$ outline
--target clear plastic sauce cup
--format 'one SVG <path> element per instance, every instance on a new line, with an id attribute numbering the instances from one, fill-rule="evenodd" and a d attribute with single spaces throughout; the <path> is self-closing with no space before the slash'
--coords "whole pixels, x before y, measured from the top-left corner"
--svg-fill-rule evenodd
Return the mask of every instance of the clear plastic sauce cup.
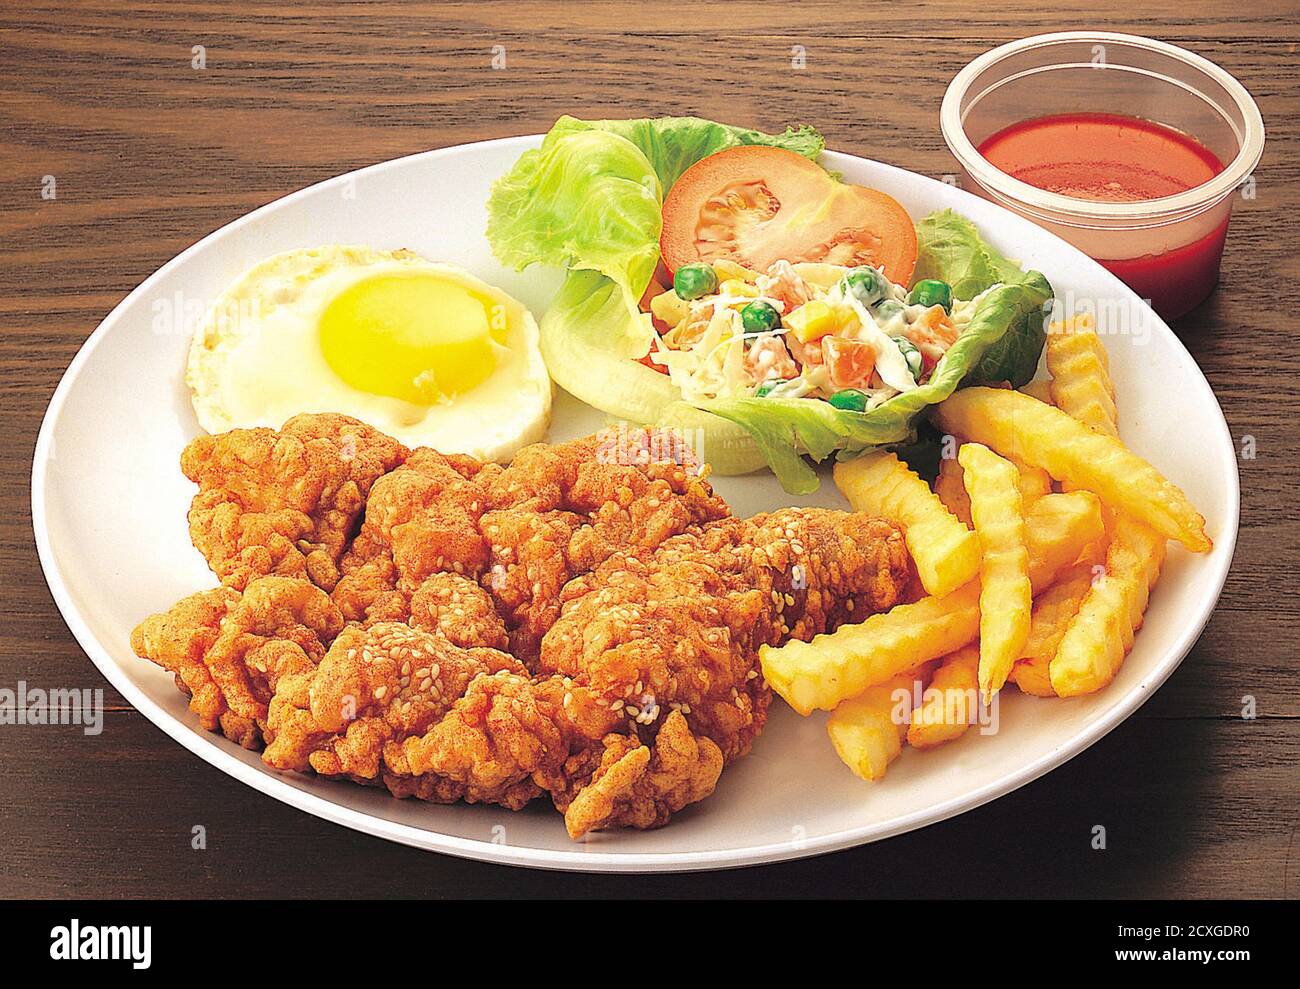
<path id="1" fill-rule="evenodd" d="M 1214 288 L 1235 194 L 1257 165 L 1264 146 L 1264 124 L 1254 100 L 1234 77 L 1208 60 L 1173 45 L 1136 36 L 1104 32 L 1065 32 L 1032 37 L 1004 45 L 977 58 L 951 81 L 941 108 L 942 135 L 962 169 L 962 186 L 1031 219 L 1084 251 L 1116 274 L 1168 320 L 1183 315 L 1205 299 Z M 1167 195 L 1135 202 L 1082 198 L 1036 187 L 993 166 L 977 149 L 990 138 L 1017 124 L 1046 116 L 1112 114 L 1158 123 L 1190 137 L 1223 167 L 1200 185 Z"/>

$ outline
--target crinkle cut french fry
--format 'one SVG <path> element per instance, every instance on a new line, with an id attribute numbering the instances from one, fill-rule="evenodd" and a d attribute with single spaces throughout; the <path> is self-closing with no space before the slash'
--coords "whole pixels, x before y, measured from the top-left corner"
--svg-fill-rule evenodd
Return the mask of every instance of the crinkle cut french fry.
<path id="1" fill-rule="evenodd" d="M 966 443 L 960 448 L 959 457 L 972 507 L 972 515 L 982 552 L 980 571 L 980 658 L 978 675 L 980 691 L 987 700 L 1003 686 L 1028 637 L 1032 604 L 1032 593 L 1023 505 L 1015 466 L 979 443 Z"/>
<path id="2" fill-rule="evenodd" d="M 965 490 L 960 462 L 955 458 L 941 458 L 935 485 L 935 493 L 953 515 L 970 527 L 971 522 L 969 497 Z M 1052 493 L 1052 480 L 1045 470 L 1008 458 L 1016 466 L 1018 474 L 1018 484 L 1025 510 L 1029 509 L 1033 502 L 1047 494 Z"/>
<path id="3" fill-rule="evenodd" d="M 839 705 L 828 718 L 827 731 L 837 755 L 859 778 L 876 781 L 884 775 L 887 767 L 901 752 L 912 709 L 912 700 L 918 683 L 924 684 L 925 670 L 916 670 L 890 679 Z"/>
<path id="4" fill-rule="evenodd" d="M 1025 510 L 1028 510 L 1034 501 L 1052 492 L 1052 478 L 1046 471 L 1009 457 L 1007 458 L 1017 469 L 1017 476 L 1018 484 Z"/>
<path id="5" fill-rule="evenodd" d="M 979 568 L 979 547 L 973 533 L 948 511 L 926 483 L 893 453 L 875 452 L 835 464 L 834 481 L 855 510 L 886 518 L 904 525 L 906 543 L 923 586 L 929 594 L 942 596 L 973 579 Z"/>
<path id="6" fill-rule="evenodd" d="M 1097 432 L 1118 438 L 1116 395 L 1109 373 L 1108 358 L 1104 347 L 1094 328 L 1094 321 L 1089 314 L 1053 324 L 1047 330 L 1046 359 L 1051 375 L 1051 401 L 1060 409 Z"/>
<path id="7" fill-rule="evenodd" d="M 1029 638 L 1021 656 L 1014 665 L 1010 678 L 1022 692 L 1041 697 L 1054 697 L 1056 693 L 1051 684 L 1049 668 L 1061 639 L 1098 573 L 1093 563 L 1078 565 L 1062 572 L 1052 586 L 1034 599 Z"/>
<path id="8" fill-rule="evenodd" d="M 1065 631 L 1050 665 L 1051 686 L 1059 696 L 1074 696 L 1095 691 L 1111 682 L 1133 644 L 1135 632 L 1141 626 L 1151 590 L 1157 579 L 1166 555 L 1166 542 L 1162 535 L 1136 520 L 1120 515 L 1116 519 L 1107 553 L 1106 574 L 1094 581 L 1080 605 L 1078 613 Z"/>
<path id="9" fill-rule="evenodd" d="M 1067 493 L 1048 493 L 1026 506 L 1027 540 L 1030 558 L 1030 577 L 1035 589 L 1045 586 L 1056 572 L 1079 559 L 1082 552 L 1089 562 L 1099 562 L 1104 558 L 1105 508 L 1096 496 L 1086 490 Z M 941 460 L 935 491 L 954 514 L 970 526 L 970 504 L 959 464 L 955 458 Z M 1087 557 L 1088 550 L 1100 545 L 1102 552 Z M 1082 547 L 1081 553 L 1075 553 L 1076 547 Z"/>
<path id="10" fill-rule="evenodd" d="M 1086 547 L 1076 562 L 1094 564 L 1104 564 L 1110 539 L 1110 534 L 1113 530 L 1117 513 L 1103 502 L 1100 507 L 1103 530 L 1100 536 Z"/>
<path id="11" fill-rule="evenodd" d="M 908 744 L 916 748 L 930 748 L 960 737 L 978 717 L 980 703 L 978 685 L 979 650 L 977 646 L 968 646 L 944 658 L 940 663 L 923 695 L 921 706 L 913 709 L 911 722 L 907 734 Z"/>
<path id="12" fill-rule="evenodd" d="M 1035 502 L 1026 515 L 1026 543 L 1029 556 L 1029 577 L 1035 595 L 1048 587 L 1061 571 L 1076 561 L 1085 547 L 1099 538 L 1104 531 L 1100 500 L 1089 491 L 1049 494 Z"/>
<path id="13" fill-rule="evenodd" d="M 941 459 L 935 483 L 935 493 L 951 513 L 969 527 L 971 527 L 970 502 L 964 486 L 961 468 L 955 457 L 946 457 Z"/>
<path id="14" fill-rule="evenodd" d="M 1061 481 L 1094 492 L 1114 508 L 1134 516 L 1195 552 L 1207 551 L 1213 546 L 1204 529 L 1204 520 L 1181 491 L 1145 460 L 1128 450 L 1117 438 L 1096 432 L 1060 410 L 1013 390 L 972 387 L 959 390 L 935 408 L 934 418 L 940 428 L 1042 468 Z"/>
<path id="15" fill-rule="evenodd" d="M 1036 379 L 1023 386 L 1020 390 L 1023 393 L 1031 396 L 1047 404 L 1054 404 L 1051 392 L 1051 381 L 1049 377 L 1044 379 Z"/>
<path id="16" fill-rule="evenodd" d="M 914 603 L 901 605 L 858 624 L 841 626 L 836 632 L 816 636 L 809 642 L 793 640 L 779 647 L 763 646 L 760 651 L 763 674 L 769 685 L 797 711 L 805 716 L 815 709 L 832 710 L 842 702 L 921 664 L 940 657 L 974 640 L 979 630 L 979 582 L 973 581 L 944 597 L 926 597 Z"/>
<path id="17" fill-rule="evenodd" d="M 1083 315 L 1070 320 L 1054 323 L 1048 329 L 1047 362 L 1054 375 L 1052 385 L 1054 402 L 1060 409 L 1097 432 L 1115 437 L 1119 435 L 1114 385 L 1110 379 L 1108 357 L 1104 347 L 1094 331 L 1094 321 L 1090 315 Z M 1104 561 L 1109 539 L 1108 534 L 1087 548 L 1084 554 L 1084 560 Z M 1108 533 L 1113 528 L 1115 513 L 1108 506 L 1102 505 L 1103 519 Z"/>
<path id="18" fill-rule="evenodd" d="M 975 641 L 979 627 L 979 581 L 975 581 L 942 598 L 926 597 L 805 642 L 793 640 L 779 647 L 764 646 L 759 650 L 764 675 L 769 685 L 799 713 L 806 715 L 817 709 L 830 710 L 842 701 L 930 659 L 937 659 Z M 1030 557 L 1029 578 L 1036 593 L 1049 586 L 1058 572 L 1073 563 L 1087 544 L 1096 540 L 1102 532 L 1099 501 L 1089 492 L 1048 495 L 1036 502 L 1026 517 L 1026 541 Z"/>

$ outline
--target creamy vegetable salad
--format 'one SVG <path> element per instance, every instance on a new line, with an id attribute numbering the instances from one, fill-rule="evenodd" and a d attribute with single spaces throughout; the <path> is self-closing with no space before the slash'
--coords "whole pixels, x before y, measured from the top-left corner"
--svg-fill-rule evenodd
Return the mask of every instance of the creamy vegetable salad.
<path id="1" fill-rule="evenodd" d="M 650 305 L 659 335 L 649 361 L 665 369 L 687 402 L 733 397 L 818 398 L 842 410 L 869 411 L 892 397 L 923 385 L 970 321 L 985 291 L 969 300 L 954 301 L 948 284 L 934 279 L 918 283 L 910 292 L 874 267 L 776 261 L 761 273 L 727 260 L 683 266 L 674 274 L 674 287 L 652 298 Z"/>

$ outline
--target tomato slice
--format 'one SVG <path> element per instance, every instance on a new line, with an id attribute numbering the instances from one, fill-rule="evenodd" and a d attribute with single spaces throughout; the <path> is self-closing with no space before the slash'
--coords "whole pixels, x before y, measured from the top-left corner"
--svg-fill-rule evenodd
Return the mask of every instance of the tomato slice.
<path id="1" fill-rule="evenodd" d="M 670 272 L 689 262 L 729 260 L 763 272 L 775 260 L 821 262 L 850 266 L 865 264 L 883 266 L 884 273 L 896 283 L 908 285 L 916 261 L 917 243 L 913 220 L 896 200 L 876 190 L 837 182 L 811 160 L 785 149 L 761 146 L 741 146 L 710 155 L 689 168 L 673 186 L 664 202 L 661 256 Z"/>

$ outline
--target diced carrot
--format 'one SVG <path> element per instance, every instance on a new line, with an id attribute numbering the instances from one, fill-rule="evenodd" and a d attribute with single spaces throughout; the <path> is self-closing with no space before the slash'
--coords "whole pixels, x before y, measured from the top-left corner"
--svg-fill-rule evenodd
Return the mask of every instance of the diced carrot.
<path id="1" fill-rule="evenodd" d="M 823 348 L 833 384 L 838 388 L 847 388 L 861 383 L 871 375 L 875 366 L 875 353 L 872 347 L 865 342 L 839 337 L 826 337 L 823 341 Z"/>

